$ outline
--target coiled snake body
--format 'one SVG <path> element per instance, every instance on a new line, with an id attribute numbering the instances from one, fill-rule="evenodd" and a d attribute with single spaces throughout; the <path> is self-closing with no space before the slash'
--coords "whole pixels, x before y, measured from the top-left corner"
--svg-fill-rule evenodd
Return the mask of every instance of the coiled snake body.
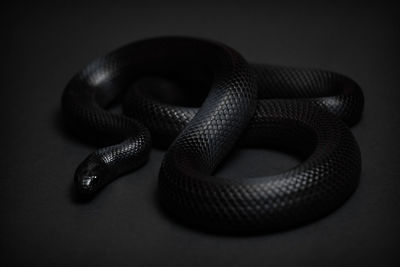
<path id="1" fill-rule="evenodd" d="M 92 194 L 114 179 L 143 165 L 148 158 L 152 141 L 168 148 L 160 169 L 158 190 L 161 201 L 168 211 L 185 220 L 203 226 L 238 230 L 249 229 L 262 229 L 271 230 L 299 224 L 321 217 L 336 208 L 348 198 L 356 188 L 360 176 L 361 161 L 359 148 L 348 126 L 355 124 L 360 118 L 363 106 L 363 95 L 358 85 L 347 77 L 327 71 L 255 64 L 249 64 L 234 50 L 222 44 L 205 40 L 181 37 L 162 37 L 132 43 L 95 60 L 76 74 L 67 85 L 62 98 L 63 113 L 70 128 L 80 136 L 105 147 L 88 156 L 79 166 L 75 174 L 75 185 L 80 194 Z M 234 146 L 239 144 L 246 146 L 276 147 L 296 153 L 305 160 L 292 169 L 274 176 L 237 179 L 213 176 L 213 172 Z M 126 116 L 105 110 L 122 96 L 123 100 L 123 111 Z M 183 95 L 168 93 L 171 87 L 179 88 Z M 162 102 L 157 94 L 163 90 L 167 100 Z"/>

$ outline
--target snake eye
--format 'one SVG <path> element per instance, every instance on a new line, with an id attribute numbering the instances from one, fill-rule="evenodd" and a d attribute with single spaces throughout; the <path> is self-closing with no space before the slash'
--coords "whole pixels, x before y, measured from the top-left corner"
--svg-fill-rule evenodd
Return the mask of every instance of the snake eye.
<path id="1" fill-rule="evenodd" d="M 84 187 L 91 187 L 97 182 L 95 182 L 97 178 L 97 176 L 96 175 L 92 175 L 90 176 L 83 176 L 81 180 L 81 186 Z"/>

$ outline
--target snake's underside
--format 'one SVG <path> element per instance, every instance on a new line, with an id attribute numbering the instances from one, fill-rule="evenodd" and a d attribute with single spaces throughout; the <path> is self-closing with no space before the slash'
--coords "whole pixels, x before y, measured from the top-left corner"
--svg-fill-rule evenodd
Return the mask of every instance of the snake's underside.
<path id="1" fill-rule="evenodd" d="M 79 194 L 92 195 L 111 181 L 123 174 L 133 171 L 146 163 L 152 143 L 168 148 L 160 169 L 158 192 L 162 204 L 167 210 L 183 220 L 206 227 L 240 230 L 252 229 L 272 230 L 297 225 L 321 217 L 341 205 L 355 190 L 360 176 L 361 162 L 359 147 L 348 127 L 359 121 L 363 107 L 363 95 L 359 86 L 352 80 L 342 75 L 327 71 L 247 63 L 239 53 L 220 43 L 187 37 L 163 37 L 132 43 L 95 60 L 76 74 L 67 85 L 62 98 L 63 112 L 69 126 L 77 135 L 103 147 L 91 154 L 80 164 L 75 174 L 75 184 Z M 283 149 L 296 154 L 304 160 L 293 168 L 274 176 L 234 178 L 213 176 L 216 168 L 233 148 L 238 145 Z M 107 109 L 118 101 L 123 101 L 123 116 Z"/>

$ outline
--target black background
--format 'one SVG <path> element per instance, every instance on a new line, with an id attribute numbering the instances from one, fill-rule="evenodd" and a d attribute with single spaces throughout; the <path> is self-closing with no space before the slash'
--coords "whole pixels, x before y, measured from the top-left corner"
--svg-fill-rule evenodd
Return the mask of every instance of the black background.
<path id="1" fill-rule="evenodd" d="M 43 4 L 25 3 L 2 6 L 1 26 L 2 44 L 2 69 L 0 99 L 1 108 L 0 213 L 0 261 L 7 266 L 22 264 L 70 265 L 189 266 L 389 266 L 400 266 L 399 247 L 400 176 L 398 139 L 400 132 L 399 96 L 400 84 L 398 7 L 380 1 L 375 3 L 351 2 L 298 3 L 294 1 L 194 3 L 170 1 L 118 2 L 71 3 L 66 1 Z M 365 91 L 366 107 L 362 121 L 352 129 L 361 147 L 363 164 L 361 182 L 356 192 L 340 209 L 318 221 L 292 230 L 260 236 L 231 236 L 210 234 L 186 227 L 172 220 L 159 209 L 155 197 L 156 182 L 163 151 L 154 150 L 149 163 L 143 168 L 112 183 L 91 202 L 82 203 L 77 200 L 71 187 L 75 168 L 94 148 L 78 141 L 65 132 L 60 121 L 60 98 L 65 85 L 74 73 L 92 59 L 131 41 L 161 35 L 187 35 L 216 39 L 237 49 L 250 61 L 297 66 L 318 67 L 344 73 L 357 81 Z M 228 175 L 249 176 L 276 173 L 297 165 L 297 159 L 282 153 L 262 149 L 234 151 L 232 158 L 217 173 Z"/>

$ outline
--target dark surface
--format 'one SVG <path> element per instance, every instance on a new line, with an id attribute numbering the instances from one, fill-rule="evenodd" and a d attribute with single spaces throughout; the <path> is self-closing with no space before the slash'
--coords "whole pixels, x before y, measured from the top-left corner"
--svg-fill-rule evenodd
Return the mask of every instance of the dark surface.
<path id="1" fill-rule="evenodd" d="M 2 8 L 2 88 L 0 92 L 2 129 L 0 143 L 2 149 L 0 187 L 0 249 L 1 261 L 9 263 L 5 266 L 22 264 L 100 265 L 243 266 L 290 265 L 313 266 L 376 265 L 395 266 L 400 263 L 398 252 L 399 240 L 400 181 L 399 152 L 399 79 L 399 22 L 396 18 L 396 8 L 380 2 L 376 4 L 312 4 L 305 6 L 293 4 L 232 4 L 227 2 L 219 4 L 155 4 L 150 1 L 145 4 L 118 4 L 76 5 L 65 2 L 40 6 L 29 4 Z M 355 79 L 365 91 L 366 106 L 362 121 L 352 129 L 361 149 L 363 165 L 360 185 L 355 193 L 344 206 L 321 220 L 293 230 L 261 236 L 220 236 L 191 229 L 174 222 L 161 211 L 155 201 L 156 181 L 163 152 L 154 150 L 150 162 L 143 168 L 116 181 L 91 202 L 78 202 L 71 188 L 73 174 L 77 165 L 94 148 L 77 141 L 63 131 L 59 115 L 61 94 L 67 82 L 76 71 L 92 59 L 128 42 L 148 37 L 171 34 L 198 36 L 219 40 L 235 48 L 250 61 L 299 66 L 318 67 L 341 72 Z M 219 174 L 240 176 L 278 173 L 295 165 L 298 161 L 289 155 L 266 150 L 240 150 L 224 165 Z"/>

